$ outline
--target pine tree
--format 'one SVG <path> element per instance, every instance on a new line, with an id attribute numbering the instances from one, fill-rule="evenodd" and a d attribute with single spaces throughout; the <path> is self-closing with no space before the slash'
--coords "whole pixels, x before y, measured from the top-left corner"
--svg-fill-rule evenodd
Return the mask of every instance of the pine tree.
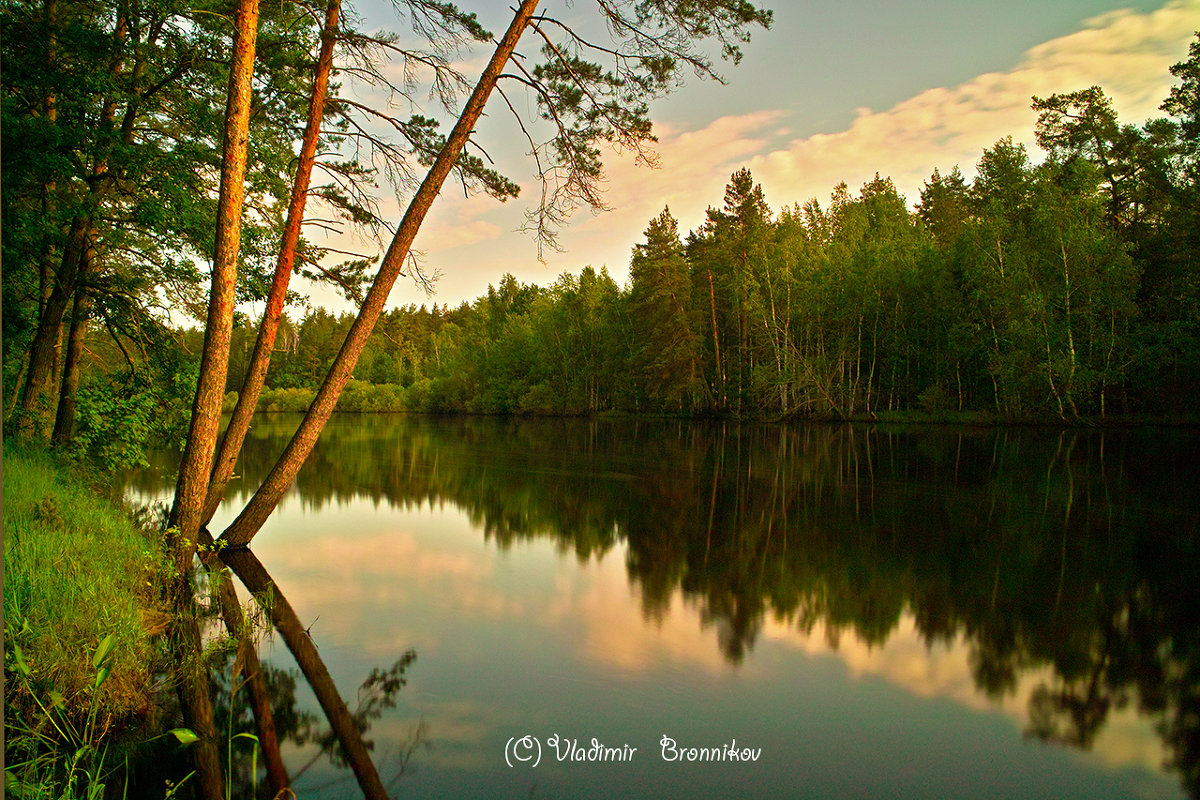
<path id="1" fill-rule="evenodd" d="M 633 363 L 642 390 L 654 405 L 667 410 L 680 411 L 694 400 L 699 378 L 699 357 L 698 338 L 690 319 L 691 289 L 688 264 L 684 256 L 677 223 L 667 207 L 652 220 L 645 232 L 645 243 L 636 245 L 631 260 L 631 305 L 636 342 Z"/>

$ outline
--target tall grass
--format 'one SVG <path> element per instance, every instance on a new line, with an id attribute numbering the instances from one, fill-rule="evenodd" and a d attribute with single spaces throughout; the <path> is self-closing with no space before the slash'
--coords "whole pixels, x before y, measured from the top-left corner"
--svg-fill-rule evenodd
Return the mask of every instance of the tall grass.
<path id="1" fill-rule="evenodd" d="M 166 620 L 153 610 L 163 561 L 157 541 L 136 525 L 127 512 L 90 490 L 82 478 L 64 469 L 43 453 L 6 450 L 3 463 L 4 585 L 5 685 L 6 733 L 14 733 L 20 723 L 35 728 L 45 709 L 53 707 L 77 730 L 99 738 L 139 723 L 149 710 L 156 648 L 150 629 Z M 94 660 L 99 647 L 105 642 L 104 680 L 97 682 L 99 665 Z"/>

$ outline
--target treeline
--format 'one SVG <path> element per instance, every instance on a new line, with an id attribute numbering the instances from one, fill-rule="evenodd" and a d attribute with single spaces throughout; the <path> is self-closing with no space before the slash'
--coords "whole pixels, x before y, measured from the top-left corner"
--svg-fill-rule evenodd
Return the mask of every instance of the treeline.
<path id="1" fill-rule="evenodd" d="M 506 276 L 472 304 L 391 309 L 383 314 L 338 405 L 342 410 L 558 414 L 616 411 L 718 416 L 847 418 L 885 414 L 966 415 L 1003 420 L 1067 420 L 1139 416 L 1193 417 L 1200 374 L 1200 37 L 1172 72 L 1180 80 L 1162 106 L 1168 116 L 1137 126 L 1121 123 L 1099 87 L 1035 100 L 1037 142 L 1048 154 L 1040 164 L 1009 138 L 983 152 L 973 180 L 934 170 L 912 208 L 889 179 L 877 177 L 855 193 L 841 184 L 824 207 L 815 200 L 774 211 L 747 169 L 732 175 L 722 201 L 696 230 L 682 234 L 668 208 L 652 220 L 633 249 L 627 285 L 589 267 L 541 288 Z M 6 186 L 6 260 L 32 267 L 5 272 L 4 390 L 9 411 L 38 412 L 78 449 L 130 461 L 138 440 L 182 440 L 203 335 L 163 327 L 152 306 L 174 287 L 193 287 L 194 273 L 147 274 L 110 247 L 106 271 L 75 278 L 80 305 L 72 313 L 50 314 L 68 296 L 46 258 L 68 256 L 39 236 L 33 207 L 55 186 L 18 170 Z M 259 408 L 280 411 L 306 409 L 353 320 L 318 308 L 281 324 Z M 226 391 L 239 391 L 251 360 L 256 321 L 245 319 L 234 330 Z M 126 227 L 154 209 L 130 204 Z M 154 199 L 130 183 L 131 197 Z"/>
<path id="2" fill-rule="evenodd" d="M 887 178 L 876 177 L 853 196 L 843 183 L 825 208 L 814 200 L 773 213 L 749 170 L 731 176 L 722 205 L 685 237 L 668 209 L 652 220 L 633 252 L 628 284 L 619 287 L 604 269 L 563 275 L 550 287 L 525 285 L 508 275 L 475 302 L 451 308 L 405 306 L 385 313 L 356 370 L 341 409 L 498 413 L 581 414 L 613 410 L 773 417 L 797 415 L 840 418 L 889 412 L 979 412 L 998 419 L 1075 419 L 1142 414 L 1190 414 L 1200 375 L 1200 115 L 1196 111 L 1200 48 L 1193 42 L 1190 60 L 1173 68 L 1184 80 L 1163 106 L 1174 118 L 1121 126 L 1106 96 L 1097 88 L 1034 101 L 1040 115 L 1035 137 L 1049 157 L 1035 165 L 1024 147 L 1006 138 L 985 151 L 970 182 L 956 169 L 928 178 L 913 211 Z M 318 308 L 286 328 L 273 358 L 263 408 L 303 411 L 353 320 Z M 229 388 L 240 385 L 239 353 L 248 353 L 251 331 L 236 332 Z"/>

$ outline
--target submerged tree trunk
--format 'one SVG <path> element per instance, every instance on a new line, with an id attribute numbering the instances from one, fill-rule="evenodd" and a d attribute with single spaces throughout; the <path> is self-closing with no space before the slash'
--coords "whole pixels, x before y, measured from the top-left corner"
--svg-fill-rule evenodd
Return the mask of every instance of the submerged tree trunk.
<path id="1" fill-rule="evenodd" d="M 236 406 L 214 461 L 200 524 L 205 525 L 210 521 L 221 501 L 224 490 L 232 474 L 264 384 L 293 268 L 324 111 L 336 32 L 340 13 L 340 0 L 330 0 L 321 37 L 321 48 L 316 67 L 307 124 L 303 137 L 284 230 L 272 283 L 250 362 Z"/>
<path id="2" fill-rule="evenodd" d="M 288 789 L 290 780 L 282 758 L 275 726 L 272 706 L 257 651 L 233 586 L 231 572 L 210 549 L 204 560 L 217 587 L 218 601 L 226 629 L 237 641 L 237 659 L 242 664 L 246 684 L 250 690 L 250 705 L 255 721 L 259 747 L 262 753 L 271 797 L 278 797 Z M 210 547 L 213 543 L 206 530 L 202 530 L 200 536 L 202 544 Z"/>
<path id="3" fill-rule="evenodd" d="M 239 515 L 220 537 L 223 542 L 244 547 L 260 529 L 292 483 L 332 412 L 376 323 L 394 283 L 401 273 L 416 235 L 433 202 L 464 148 L 502 71 L 535 11 L 538 0 L 524 0 L 492 56 L 446 142 L 413 198 L 380 266 L 379 271 L 345 340 L 314 400 L 294 436 L 259 489 Z"/>
<path id="4" fill-rule="evenodd" d="M 190 582 L 185 580 L 175 591 L 174 622 L 172 626 L 176 664 L 177 691 L 185 724 L 198 738 L 191 748 L 200 797 L 204 800 L 221 800 L 225 797 L 224 783 L 209 685 L 208 666 L 202 655 L 203 650 L 196 613 L 197 607 Z"/>

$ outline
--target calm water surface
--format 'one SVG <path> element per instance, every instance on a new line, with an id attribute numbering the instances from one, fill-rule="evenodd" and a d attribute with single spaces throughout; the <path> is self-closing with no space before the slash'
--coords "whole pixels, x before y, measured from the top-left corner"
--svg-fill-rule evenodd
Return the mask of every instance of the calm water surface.
<path id="1" fill-rule="evenodd" d="M 376 699 L 368 737 L 383 780 L 400 797 L 590 798 L 633 797 L 1178 797 L 1200 792 L 1200 607 L 1195 589 L 1200 538 L 1200 446 L 1195 432 L 1077 432 L 833 426 L 788 427 L 617 421 L 457 419 L 335 416 L 290 494 L 252 547 L 309 631 L 350 709 Z M 213 527 L 231 519 L 286 441 L 299 418 L 275 416 L 259 422 L 246 446 L 238 483 Z M 300 798 L 357 794 L 353 777 L 295 734 L 284 750 Z M 750 749 L 754 761 L 665 761 L 664 736 L 681 748 Z M 149 502 L 169 491 L 166 467 L 130 477 L 130 496 Z M 406 683 L 386 700 L 360 687 L 372 673 L 399 666 Z M 278 637 L 263 643 L 262 656 L 281 671 L 296 668 Z M 567 742 L 589 751 L 593 739 L 608 749 L 606 762 L 573 761 Z M 300 711 L 319 712 L 310 689 L 297 677 L 293 700 Z M 294 691 L 284 679 L 275 688 L 285 703 Z M 541 748 L 540 764 L 519 762 Z"/>

